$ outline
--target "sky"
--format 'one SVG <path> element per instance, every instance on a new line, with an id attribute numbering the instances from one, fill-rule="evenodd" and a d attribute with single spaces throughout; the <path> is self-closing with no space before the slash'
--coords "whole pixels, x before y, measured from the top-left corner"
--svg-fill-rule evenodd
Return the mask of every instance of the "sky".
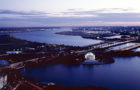
<path id="1" fill-rule="evenodd" d="M 140 25 L 140 0 L 0 0 L 0 27 L 24 27 L 31 26 L 35 27 L 42 26 L 135 26 Z"/>

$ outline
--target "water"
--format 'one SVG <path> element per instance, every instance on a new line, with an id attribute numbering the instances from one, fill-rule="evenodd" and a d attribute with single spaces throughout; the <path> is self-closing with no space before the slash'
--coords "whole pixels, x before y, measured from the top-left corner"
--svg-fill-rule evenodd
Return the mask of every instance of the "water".
<path id="1" fill-rule="evenodd" d="M 115 57 L 115 63 L 111 64 L 102 65 L 90 66 L 86 66 L 82 65 L 72 66 L 58 65 L 48 66 L 31 69 L 26 70 L 21 72 L 28 76 L 35 77 L 40 78 L 38 79 L 42 82 L 46 82 L 62 83 L 67 86 L 85 86 L 89 85 L 102 86 L 108 88 L 110 89 L 108 90 L 140 90 L 140 57 Z"/>
<path id="2" fill-rule="evenodd" d="M 9 62 L 6 60 L 0 60 L 0 66 L 5 66 L 9 65 Z"/>
<path id="3" fill-rule="evenodd" d="M 86 66 L 82 65 L 72 66 L 58 65 L 48 66 L 30 69 L 19 71 L 22 73 L 28 76 L 39 78 L 39 81 L 48 83 L 49 82 L 53 82 L 58 84 L 62 83 L 66 86 L 89 86 L 87 85 L 102 86 L 108 88 L 111 90 L 140 90 L 140 68 L 140 57 L 115 57 L 115 63 L 111 64 L 102 65 L 90 66 Z M 21 33 L 15 33 L 11 35 L 15 36 L 15 37 L 27 40 L 41 42 L 53 44 L 61 44 L 77 46 L 81 46 L 98 43 L 102 41 L 100 40 L 85 39 L 79 36 L 72 36 L 55 34 L 55 32 L 66 31 L 72 30 L 69 28 L 62 28 L 60 29 L 56 29 L 44 31 L 27 32 Z M 114 50 L 117 50 L 122 48 L 136 44 L 137 43 L 126 43 L 128 44 L 118 45 L 120 46 L 110 47 Z"/>
<path id="4" fill-rule="evenodd" d="M 138 43 L 127 43 L 125 44 L 124 44 L 112 47 L 108 48 L 111 50 L 120 50 L 127 47 L 137 44 Z"/>
<path id="5" fill-rule="evenodd" d="M 135 52 L 140 52 L 140 47 L 138 48 L 131 50 Z"/>
<path id="6" fill-rule="evenodd" d="M 59 29 L 55 29 L 44 31 L 39 31 L 29 32 L 19 33 L 15 33 L 11 34 L 12 36 L 22 39 L 32 41 L 42 42 L 52 44 L 62 44 L 66 45 L 79 46 L 83 46 L 91 44 L 95 44 L 101 42 L 102 42 L 102 40 L 98 40 L 88 39 L 83 38 L 79 36 L 62 35 L 56 34 L 55 34 L 56 32 L 67 31 L 71 31 L 71 28 L 61 28 Z"/>

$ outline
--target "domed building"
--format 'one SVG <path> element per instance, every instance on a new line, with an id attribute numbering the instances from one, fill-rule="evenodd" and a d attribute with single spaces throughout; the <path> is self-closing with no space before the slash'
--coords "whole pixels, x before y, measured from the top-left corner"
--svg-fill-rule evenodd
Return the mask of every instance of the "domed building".
<path id="1" fill-rule="evenodd" d="M 100 63 L 96 60 L 94 59 L 96 58 L 94 54 L 91 52 L 87 52 L 89 53 L 85 54 L 85 58 L 86 60 L 82 63 L 85 64 L 98 64 Z"/>
<path id="2" fill-rule="evenodd" d="M 87 52 L 89 53 L 85 54 L 85 59 L 88 60 L 95 60 L 95 55 L 91 52 Z"/>

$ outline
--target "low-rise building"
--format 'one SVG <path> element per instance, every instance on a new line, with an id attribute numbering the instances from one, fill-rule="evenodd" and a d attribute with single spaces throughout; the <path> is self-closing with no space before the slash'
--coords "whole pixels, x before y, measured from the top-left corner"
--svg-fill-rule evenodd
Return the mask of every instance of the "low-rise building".
<path id="1" fill-rule="evenodd" d="M 0 75 L 0 89 L 2 89 L 7 83 L 7 75 Z"/>
<path id="2" fill-rule="evenodd" d="M 7 51 L 6 54 L 21 54 L 23 52 L 21 51 Z"/>

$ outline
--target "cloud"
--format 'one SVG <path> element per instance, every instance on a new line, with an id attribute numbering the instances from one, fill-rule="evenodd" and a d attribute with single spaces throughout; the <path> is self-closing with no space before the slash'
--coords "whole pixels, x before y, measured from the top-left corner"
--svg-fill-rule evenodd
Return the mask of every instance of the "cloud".
<path id="1" fill-rule="evenodd" d="M 135 11 L 135 9 L 131 8 L 124 9 L 122 8 L 101 8 L 101 9 L 87 10 L 73 9 L 69 9 L 66 11 L 62 13 L 67 14 L 72 14 L 79 15 L 83 14 L 81 15 L 87 14 L 91 14 L 104 13 L 121 13 L 119 12 L 123 13 L 126 13 Z"/>
<path id="2" fill-rule="evenodd" d="M 82 10 L 69 9 L 69 10 L 65 12 L 49 13 L 37 11 L 31 11 L 27 12 L 23 11 L 18 11 L 4 10 L 0 10 L 0 24 L 1 26 L 5 25 L 10 25 L 11 22 L 11 25 L 24 25 L 39 26 L 37 25 L 44 26 L 46 25 L 51 26 L 57 26 L 62 25 L 66 26 L 71 25 L 94 25 L 98 26 L 107 25 L 140 25 L 140 13 L 138 12 L 130 12 L 134 10 L 133 9 L 129 9 L 113 8 L 108 9 L 104 8 L 103 9 L 91 10 L 86 11 Z"/>
<path id="3" fill-rule="evenodd" d="M 49 14 L 44 12 L 38 11 L 28 11 L 30 12 L 20 11 L 8 10 L 4 10 L 0 9 L 0 14 L 8 14 L 21 15 L 40 15 Z"/>

